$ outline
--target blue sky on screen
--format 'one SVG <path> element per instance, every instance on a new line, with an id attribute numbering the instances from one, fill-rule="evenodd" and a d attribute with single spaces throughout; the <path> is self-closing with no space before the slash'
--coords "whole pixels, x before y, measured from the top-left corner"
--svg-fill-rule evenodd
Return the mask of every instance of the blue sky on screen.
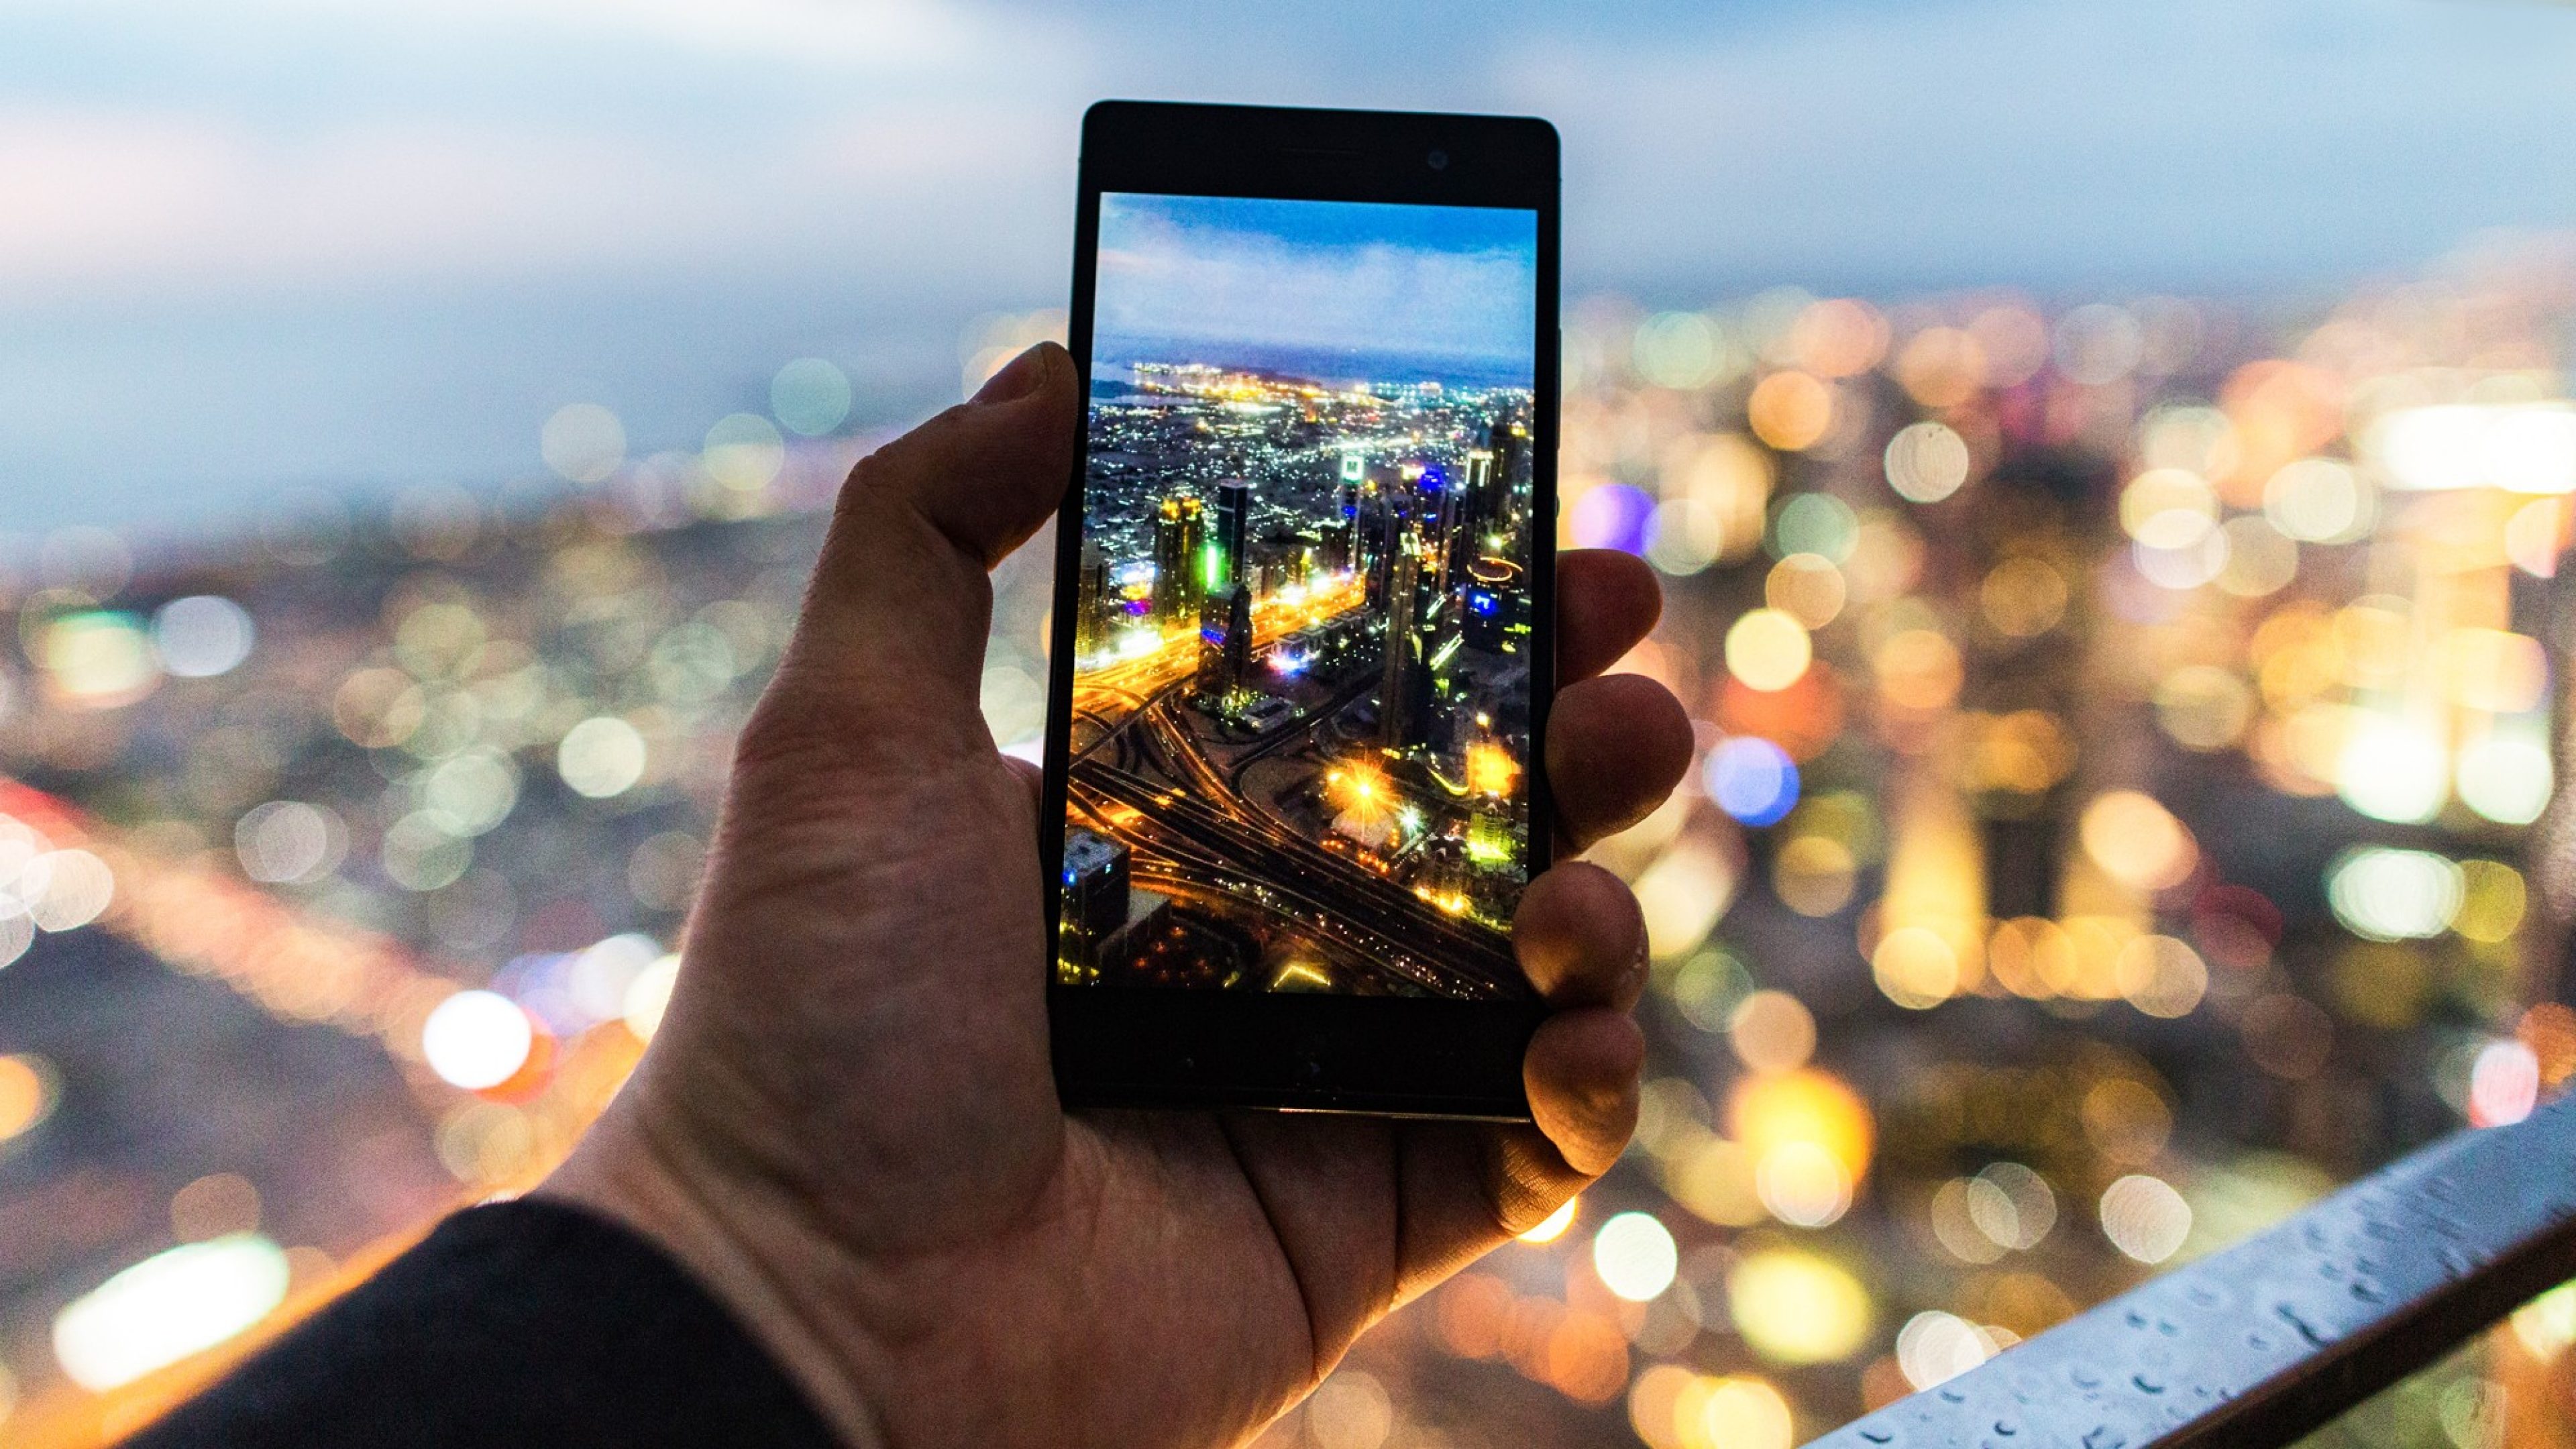
<path id="1" fill-rule="evenodd" d="M 1170 343 L 1196 348 L 1193 360 L 1286 367 L 1345 357 L 1357 369 L 1381 360 L 1434 377 L 1448 364 L 1471 364 L 1480 379 L 1525 381 L 1534 369 L 1536 213 L 1520 210 L 1253 199 L 1112 194 L 1102 197 L 1097 345 L 1103 359 L 1136 360 Z"/>

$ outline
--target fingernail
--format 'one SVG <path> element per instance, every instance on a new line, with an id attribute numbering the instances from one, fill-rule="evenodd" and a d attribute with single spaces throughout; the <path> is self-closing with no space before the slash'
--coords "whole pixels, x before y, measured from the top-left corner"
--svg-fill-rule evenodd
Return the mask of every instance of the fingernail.
<path id="1" fill-rule="evenodd" d="M 1045 371 L 1041 357 L 1042 343 L 1025 350 L 989 378 L 970 400 L 978 406 L 1009 402 L 1030 393 L 1037 387 Z"/>

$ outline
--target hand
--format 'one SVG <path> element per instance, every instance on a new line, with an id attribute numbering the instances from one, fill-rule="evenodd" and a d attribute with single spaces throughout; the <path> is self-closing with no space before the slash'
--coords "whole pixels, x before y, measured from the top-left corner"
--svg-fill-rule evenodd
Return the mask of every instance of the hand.
<path id="1" fill-rule="evenodd" d="M 1513 937 L 1522 967 L 1553 1008 L 1525 1058 L 1534 1128 L 1208 1112 L 1064 1112 L 1050 1079 L 1035 772 L 997 752 L 978 709 L 992 567 L 1049 519 L 1069 475 L 1079 421 L 1074 364 L 1052 344 L 1020 356 L 977 395 L 861 462 L 842 491 L 794 640 L 745 731 L 675 997 L 636 1075 L 542 1192 L 616 1217 L 673 1251 L 763 1341 L 853 1445 L 1210 1446 L 1238 1443 L 1310 1390 L 1368 1325 L 1544 1216 L 1614 1162 L 1633 1127 L 1643 1038 L 1628 1015 L 1645 975 L 1643 923 L 1624 884 L 1591 864 L 1559 864 L 1527 887 Z M 1676 784 L 1691 746 L 1687 720 L 1663 688 L 1637 675 L 1597 676 L 1650 629 L 1660 604 L 1653 578 L 1633 557 L 1588 550 L 1559 557 L 1558 693 L 1546 743 L 1561 858 L 1642 816 Z"/>

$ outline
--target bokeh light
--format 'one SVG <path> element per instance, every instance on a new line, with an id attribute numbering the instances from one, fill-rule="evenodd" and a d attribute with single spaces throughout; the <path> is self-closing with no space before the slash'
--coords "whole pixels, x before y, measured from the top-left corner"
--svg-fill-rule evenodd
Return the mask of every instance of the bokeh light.
<path id="1" fill-rule="evenodd" d="M 162 606 L 155 614 L 152 630 L 154 648 L 162 669 L 174 677 L 195 679 L 222 675 L 240 666 L 250 655 L 257 635 L 251 617 L 239 604 L 219 596 L 197 595 L 176 599 Z"/>
<path id="2" fill-rule="evenodd" d="M 1569 1198 L 1536 1224 L 1518 1235 L 1519 1241 L 1533 1245 L 1546 1245 L 1564 1235 L 1576 1223 L 1580 1209 L 1580 1197 Z"/>
<path id="3" fill-rule="evenodd" d="M 1603 483 L 1585 490 L 1573 500 L 1566 515 L 1570 541 L 1578 547 L 1615 549 L 1641 554 L 1647 546 L 1649 525 L 1657 506 L 1647 494 L 1623 484 Z"/>
<path id="4" fill-rule="evenodd" d="M 2361 846 L 2340 854 L 2329 868 L 2325 885 L 2336 918 L 2350 931 L 2372 941 L 2390 941 L 2430 938 L 2448 929 L 2461 907 L 2466 882 L 2459 864 L 2427 851 Z"/>
<path id="5" fill-rule="evenodd" d="M 1786 1399 L 1777 1388 L 1760 1378 L 1744 1375 L 1728 1375 L 1697 1384 L 1682 1394 L 1676 1412 L 1685 1449 L 1788 1449 L 1796 1437 L 1793 1417 Z"/>
<path id="6" fill-rule="evenodd" d="M 1799 801 L 1800 779 L 1796 765 L 1780 747 L 1760 738 L 1747 736 L 1726 740 L 1709 753 L 1703 767 L 1703 784 L 1711 800 L 1729 815 L 1749 825 L 1765 826 L 1785 818 Z"/>
<path id="7" fill-rule="evenodd" d="M 1748 1344 L 1769 1361 L 1790 1366 L 1830 1362 L 1848 1357 L 1864 1344 L 1875 1321 L 1869 1293 L 1850 1271 L 1832 1259 L 1797 1249 L 1761 1249 L 1741 1257 L 1726 1279 L 1729 1312 Z"/>
<path id="8" fill-rule="evenodd" d="M 1765 578 L 1765 599 L 1771 608 L 1785 614 L 1809 632 L 1823 628 L 1840 616 L 1849 598 L 1848 581 L 1840 568 L 1820 554 L 1792 553 L 1778 562 Z"/>
<path id="9" fill-rule="evenodd" d="M 2360 814 L 2384 822 L 2406 824 L 2430 820 L 2440 809 L 2449 795 L 2450 761 L 2438 738 L 2420 726 L 2366 710 L 2346 730 L 2346 741 L 2332 768 L 2339 796 Z"/>
<path id="10" fill-rule="evenodd" d="M 785 445 L 777 426 L 758 414 L 736 413 L 716 421 L 706 435 L 701 459 L 708 475 L 721 486 L 737 494 L 756 495 L 769 487 L 785 464 Z"/>
<path id="11" fill-rule="evenodd" d="M 1337 1371 L 1315 1390 L 1305 1408 L 1306 1431 L 1316 1449 L 1378 1449 L 1387 1439 L 1395 1421 L 1394 1406 L 1384 1386 L 1373 1376 L 1354 1367 Z"/>
<path id="12" fill-rule="evenodd" d="M 1784 558 L 1800 554 L 1815 555 L 1836 566 L 1851 562 L 1861 541 L 1861 518 L 1849 505 L 1827 493 L 1801 493 L 1786 499 L 1774 513 L 1769 533 L 1775 555 Z"/>
<path id="13" fill-rule="evenodd" d="M 540 452 L 547 466 L 565 480 L 579 484 L 596 484 L 608 480 L 625 461 L 627 441 L 624 426 L 615 413 L 595 403 L 572 403 L 559 408 L 547 418 L 540 431 Z"/>
<path id="14" fill-rule="evenodd" d="M 2140 1173 L 2121 1177 L 2104 1190 L 2099 1206 L 2099 1220 L 2103 1234 L 2122 1254 L 2148 1265 L 2160 1264 L 2173 1256 L 2189 1235 L 2193 1219 L 2191 1208 L 2179 1192 L 2159 1178 Z"/>
<path id="15" fill-rule="evenodd" d="M 91 610 L 66 614 L 45 625 L 35 653 L 51 684 L 67 700 L 98 709 L 113 709 L 133 702 L 148 693 L 160 680 L 161 668 L 145 630 L 133 616 L 122 612 Z"/>
<path id="16" fill-rule="evenodd" d="M 681 960 L 678 954 L 666 954 L 652 962 L 636 975 L 620 997 L 618 1017 L 639 1040 L 649 1041 L 657 1032 L 677 983 Z"/>
<path id="17" fill-rule="evenodd" d="M 1913 503 L 1933 503 L 1951 496 L 1968 480 L 1972 459 L 1967 445 L 1954 430 L 1937 421 L 1924 421 L 1899 430 L 1886 446 L 1883 461 L 1885 475 L 1891 487 L 1902 497 Z"/>
<path id="18" fill-rule="evenodd" d="M 1729 628 L 1723 649 L 1728 672 L 1749 688 L 1766 692 L 1787 689 L 1805 673 L 1813 657 L 1808 629 L 1785 610 L 1764 608 L 1745 613 Z"/>
<path id="19" fill-rule="evenodd" d="M 1737 865 L 1715 844 L 1701 837 L 1678 841 L 1635 878 L 1633 885 L 1646 925 L 1650 954 L 1661 959 L 1692 951 L 1702 943 L 1732 901 L 1737 879 Z"/>
<path id="20" fill-rule="evenodd" d="M 1900 1329 L 1895 1343 L 1895 1356 L 1908 1385 L 1917 1390 L 1930 1389 L 1971 1369 L 1991 1358 L 1998 1348 L 1985 1330 L 1952 1314 L 1937 1310 L 1928 1310 L 1913 1316 Z"/>
<path id="21" fill-rule="evenodd" d="M 1756 436 L 1772 448 L 1790 452 L 1806 450 L 1824 437 L 1834 418 L 1834 394 L 1831 386 L 1804 372 L 1792 370 L 1770 374 L 1755 386 L 1747 404 L 1748 422 Z"/>
<path id="22" fill-rule="evenodd" d="M 114 870 L 98 856 L 83 848 L 49 850 L 33 857 L 20 869 L 13 891 L 35 926 L 50 932 L 72 931 L 101 917 L 115 898 Z"/>
<path id="23" fill-rule="evenodd" d="M 1749 1071 L 1761 1074 L 1789 1071 L 1806 1064 L 1816 1047 L 1817 1029 L 1812 1013 L 1797 997 L 1781 990 L 1763 989 L 1748 993 L 1728 1017 L 1727 1032 L 1730 1045 Z"/>
<path id="24" fill-rule="evenodd" d="M 456 992 L 430 1011 L 421 1028 L 421 1056 L 444 1082 L 469 1090 L 488 1090 L 509 1080 L 528 1062 L 534 1043 L 534 1026 L 525 1012 L 507 997 L 483 989 Z"/>
<path id="25" fill-rule="evenodd" d="M 1592 1262 L 1604 1285 L 1617 1296 L 1632 1302 L 1644 1302 L 1660 1296 L 1672 1284 L 1678 1265 L 1678 1251 L 1672 1233 L 1652 1214 L 1626 1211 L 1605 1220 L 1592 1242 Z"/>
<path id="26" fill-rule="evenodd" d="M 2206 964 L 2189 943 L 2170 936 L 2146 935 L 2134 938 L 2121 948 L 2114 965 L 2114 977 L 2121 996 L 2140 1012 L 2153 1017 L 2176 1018 L 2190 1014 L 2204 999 L 2210 980 Z"/>
<path id="27" fill-rule="evenodd" d="M 256 882 L 309 884 L 332 871 L 347 851 L 347 830 L 337 815 L 326 808 L 300 801 L 271 801 L 252 808 L 237 821 L 234 830 L 235 849 L 244 874 Z"/>
<path id="28" fill-rule="evenodd" d="M 854 398 L 852 383 L 843 370 L 825 358 L 801 358 L 785 364 L 772 379 L 770 390 L 772 413 L 789 430 L 810 437 L 824 435 L 839 427 L 849 414 Z"/>
<path id="29" fill-rule="evenodd" d="M 1708 317 L 1692 312 L 1665 312 L 1650 317 L 1637 327 L 1633 355 L 1639 376 L 1651 385 L 1678 390 L 1689 390 L 1708 386 L 1726 373 L 1731 360 L 1726 337 Z"/>
<path id="30" fill-rule="evenodd" d="M 642 777 L 648 760 L 646 742 L 633 725 L 617 717 L 595 717 L 581 721 L 566 732 L 556 752 L 557 769 L 567 786 L 580 795 L 595 798 L 613 797 L 631 789 Z"/>
<path id="31" fill-rule="evenodd" d="M 2366 485 L 2350 465 L 2334 459 L 2306 458 L 2285 465 L 2265 483 L 2262 499 L 2264 517 L 2287 539 L 2315 543 L 2347 542 L 2371 521 L 2371 499 Z"/>
<path id="32" fill-rule="evenodd" d="M 289 1275 L 285 1254 L 272 1242 L 255 1234 L 245 1233 L 174 1247 L 125 1269 L 63 1308 L 54 1320 L 52 1339 L 55 1354 L 67 1378 L 92 1393 L 113 1389 L 240 1334 L 262 1320 L 285 1299 Z"/>
<path id="33" fill-rule="evenodd" d="M 2080 820 L 2081 841 L 2089 857 L 2114 878 L 2137 888 L 2153 891 L 2170 888 L 2188 879 L 2198 862 L 2198 845 L 2189 832 L 2163 805 L 2140 791 L 2118 790 L 2104 793 L 2085 807 Z"/>
<path id="34" fill-rule="evenodd" d="M 53 1070 L 38 1057 L 23 1053 L 0 1056 L 0 1144 L 19 1138 L 45 1121 L 58 1097 Z"/>
<path id="35" fill-rule="evenodd" d="M 2459 800 L 2485 819 L 2509 826 L 2528 825 L 2539 819 L 2554 794 L 2554 766 L 2546 746 L 2535 736 L 2497 732 L 2462 748 L 2458 755 L 2455 784 Z"/>
<path id="36" fill-rule="evenodd" d="M 2539 1062 L 2530 1047 L 2519 1041 L 2499 1041 L 2482 1047 L 2475 1058 L 2470 1086 L 2468 1118 L 2471 1125 L 2481 1127 L 2510 1124 L 2527 1118 L 2537 1105 L 2540 1087 Z"/>

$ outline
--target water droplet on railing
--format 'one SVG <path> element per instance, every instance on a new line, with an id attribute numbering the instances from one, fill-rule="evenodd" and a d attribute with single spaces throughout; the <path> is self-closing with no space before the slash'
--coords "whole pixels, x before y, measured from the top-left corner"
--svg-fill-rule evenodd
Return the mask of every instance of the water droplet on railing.
<path id="1" fill-rule="evenodd" d="M 1874 1426 L 1863 1426 L 1858 1431 L 1860 1437 L 1871 1444 L 1886 1445 L 1893 1443 L 1895 1438 L 1894 1431 Z"/>
<path id="2" fill-rule="evenodd" d="M 2166 1387 L 2162 1380 L 2145 1373 L 2133 1374 L 2132 1383 L 2142 1392 L 2152 1395 L 2164 1393 Z"/>
<path id="3" fill-rule="evenodd" d="M 2082 1442 L 2085 1449 L 2124 1449 L 2128 1441 L 2123 1432 L 2109 1425 L 2101 1425 L 2086 1433 Z"/>
<path id="4" fill-rule="evenodd" d="M 2103 1381 L 2100 1375 L 2088 1367 L 2080 1364 L 2071 1367 L 2069 1371 L 2070 1381 L 2079 1388 L 2090 1389 L 2099 1387 Z"/>
<path id="5" fill-rule="evenodd" d="M 2312 1346 L 2325 1347 L 2332 1339 L 2308 1321 L 2293 1304 L 2285 1302 L 2276 1306 L 2276 1314 L 2298 1331 Z"/>

